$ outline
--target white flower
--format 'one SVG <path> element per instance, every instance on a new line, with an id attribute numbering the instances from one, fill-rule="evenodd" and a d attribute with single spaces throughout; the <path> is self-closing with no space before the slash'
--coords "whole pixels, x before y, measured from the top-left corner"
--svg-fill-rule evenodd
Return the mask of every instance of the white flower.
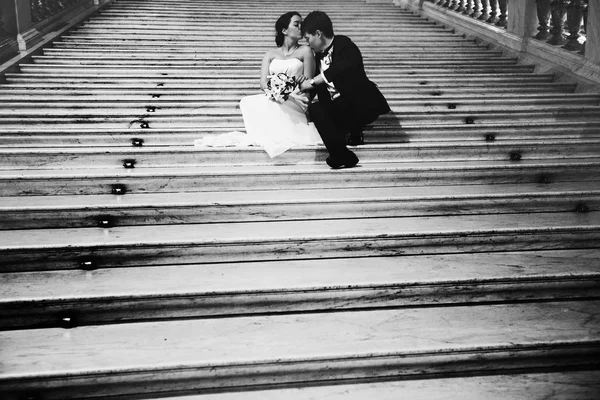
<path id="1" fill-rule="evenodd" d="M 268 76 L 267 89 L 265 89 L 266 95 L 271 99 L 280 103 L 284 102 L 288 99 L 289 95 L 297 86 L 297 82 L 295 77 L 290 77 L 284 73 L 278 73 L 280 74 L 272 75 Z"/>

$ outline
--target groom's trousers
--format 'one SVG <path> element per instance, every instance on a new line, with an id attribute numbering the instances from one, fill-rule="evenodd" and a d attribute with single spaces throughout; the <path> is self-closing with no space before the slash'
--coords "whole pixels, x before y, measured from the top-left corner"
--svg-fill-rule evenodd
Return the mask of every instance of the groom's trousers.
<path id="1" fill-rule="evenodd" d="M 349 152 L 346 146 L 346 135 L 351 132 L 362 129 L 362 127 L 352 106 L 342 95 L 335 100 L 331 101 L 320 101 L 309 105 L 308 110 L 309 114 L 317 129 L 330 155 L 333 159 L 342 161 L 346 158 Z"/>

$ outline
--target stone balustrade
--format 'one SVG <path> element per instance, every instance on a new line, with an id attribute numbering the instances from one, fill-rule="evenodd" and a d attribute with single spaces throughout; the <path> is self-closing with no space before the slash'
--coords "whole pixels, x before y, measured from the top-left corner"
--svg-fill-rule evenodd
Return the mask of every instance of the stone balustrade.
<path id="1" fill-rule="evenodd" d="M 111 0 L 13 0 L 9 1 L 0 1 L 0 61 L 20 52 L 26 51 L 40 42 L 47 33 L 55 31 L 61 26 L 73 22 L 75 16 Z"/>
<path id="2" fill-rule="evenodd" d="M 587 16 L 589 0 L 535 0 L 537 9 L 538 27 L 538 33 L 535 38 L 557 46 L 561 46 L 567 50 L 584 53 L 585 49 Z M 501 27 L 507 28 L 507 14 L 511 12 L 509 0 L 430 0 L 430 2 L 476 19 Z"/>
<path id="3" fill-rule="evenodd" d="M 29 0 L 30 2 L 31 18 L 32 22 L 39 22 L 51 17 L 64 10 L 83 0 Z"/>
<path id="4" fill-rule="evenodd" d="M 526 61 L 536 63 L 541 71 L 557 73 L 574 79 L 596 87 L 600 84 L 600 0 L 388 0 L 395 4 L 418 12 L 421 16 L 432 19 L 456 30 L 456 32 L 489 44 L 503 48 L 510 54 L 517 56 Z"/>

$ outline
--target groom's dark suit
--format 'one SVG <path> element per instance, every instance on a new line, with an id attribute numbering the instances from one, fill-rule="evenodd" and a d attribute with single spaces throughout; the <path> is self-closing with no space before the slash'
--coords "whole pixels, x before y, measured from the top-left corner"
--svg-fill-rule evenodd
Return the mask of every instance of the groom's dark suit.
<path id="1" fill-rule="evenodd" d="M 379 115 L 387 113 L 390 109 L 386 100 L 375 84 L 368 79 L 364 68 L 362 55 L 359 49 L 348 37 L 341 35 L 336 35 L 332 44 L 333 48 L 329 68 L 324 71 L 324 75 L 328 82 L 332 82 L 340 95 L 333 101 L 325 83 L 316 87 L 319 102 L 309 105 L 309 113 L 317 128 L 332 158 L 342 163 L 349 152 L 346 146 L 345 137 L 347 133 L 360 131 L 363 126 L 376 120 Z M 316 75 L 320 74 L 320 60 L 323 56 L 318 54 Z"/>

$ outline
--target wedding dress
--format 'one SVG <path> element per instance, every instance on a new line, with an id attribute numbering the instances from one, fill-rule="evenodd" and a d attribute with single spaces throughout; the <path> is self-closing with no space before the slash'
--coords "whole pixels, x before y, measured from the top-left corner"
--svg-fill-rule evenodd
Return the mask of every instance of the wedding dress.
<path id="1" fill-rule="evenodd" d="M 270 99 L 264 94 L 253 95 L 242 98 L 240 102 L 240 108 L 243 116 L 248 142 L 263 147 L 270 157 L 275 157 L 295 146 L 313 145 L 322 144 L 322 139 L 313 123 L 307 121 L 306 112 L 309 101 L 308 96 L 296 88 L 285 102 L 279 103 Z M 300 77 L 304 70 L 303 62 L 295 58 L 288 59 L 275 59 L 271 61 L 269 68 L 269 74 L 285 73 L 289 76 Z"/>

